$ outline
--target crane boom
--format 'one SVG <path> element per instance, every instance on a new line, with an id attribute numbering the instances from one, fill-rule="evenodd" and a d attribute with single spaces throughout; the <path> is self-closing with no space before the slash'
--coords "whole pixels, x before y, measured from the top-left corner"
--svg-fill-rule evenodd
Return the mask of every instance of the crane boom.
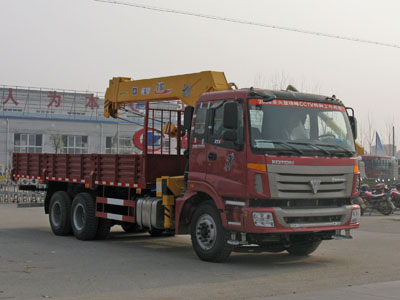
<path id="1" fill-rule="evenodd" d="M 139 80 L 131 80 L 131 78 L 121 77 L 116 77 L 111 80 L 105 94 L 104 116 L 108 118 L 109 116 L 116 118 L 118 115 L 118 110 L 122 105 L 140 102 L 179 100 L 189 106 L 193 106 L 201 94 L 206 92 L 227 90 L 231 90 L 231 84 L 228 83 L 223 72 L 207 71 L 203 72 L 163 77 Z"/>

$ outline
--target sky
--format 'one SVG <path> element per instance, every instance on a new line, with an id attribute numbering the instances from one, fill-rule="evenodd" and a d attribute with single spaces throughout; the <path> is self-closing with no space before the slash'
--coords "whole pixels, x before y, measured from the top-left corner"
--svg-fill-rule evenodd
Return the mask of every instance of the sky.
<path id="1" fill-rule="evenodd" d="M 396 144 L 400 146 L 400 48 L 393 48 L 266 28 L 206 19 L 85 0 L 0 0 L 0 85 L 27 86 L 47 88 L 104 92 L 108 85 L 109 78 L 122 76 L 140 79 L 189 73 L 211 70 L 224 72 L 229 82 L 234 82 L 241 88 L 253 86 L 273 89 L 277 83 L 293 83 L 299 90 L 329 95 L 334 94 L 348 106 L 353 107 L 359 123 L 359 139 L 363 140 L 369 123 L 380 133 L 383 143 L 387 143 L 392 124 L 396 129 Z M 146 0 L 124 0 L 133 3 L 294 28 L 400 45 L 400 1 L 394 0 L 230 0 Z"/>

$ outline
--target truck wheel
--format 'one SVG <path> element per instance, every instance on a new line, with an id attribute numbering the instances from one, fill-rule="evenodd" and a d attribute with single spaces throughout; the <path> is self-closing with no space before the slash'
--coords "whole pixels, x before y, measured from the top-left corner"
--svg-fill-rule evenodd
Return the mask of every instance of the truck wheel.
<path id="1" fill-rule="evenodd" d="M 100 218 L 99 218 L 98 222 L 98 226 L 95 238 L 97 240 L 102 240 L 107 239 L 108 236 L 110 232 L 112 224 L 112 221 L 108 219 Z"/>
<path id="2" fill-rule="evenodd" d="M 140 232 L 141 230 L 137 223 L 125 223 L 121 225 L 122 229 L 127 233 L 133 233 Z"/>
<path id="3" fill-rule="evenodd" d="M 163 235 L 163 230 L 157 229 L 149 229 L 148 232 L 152 237 L 159 237 Z"/>
<path id="4" fill-rule="evenodd" d="M 306 256 L 310 254 L 316 250 L 321 243 L 321 241 L 315 241 L 313 242 L 308 242 L 304 244 L 294 245 L 290 246 L 287 250 L 290 255 L 297 256 Z"/>
<path id="5" fill-rule="evenodd" d="M 228 234 L 223 227 L 220 215 L 212 202 L 206 202 L 199 207 L 195 212 L 192 219 L 191 228 L 191 238 L 193 247 L 199 258 L 205 261 L 216 262 L 222 262 L 228 258 L 234 247 L 228 244 L 227 245 Z"/>
<path id="6" fill-rule="evenodd" d="M 50 201 L 49 212 L 49 220 L 51 228 L 54 234 L 60 236 L 65 236 L 70 234 L 72 229 L 71 226 L 71 200 L 69 196 L 66 192 L 62 191 L 56 191 L 52 196 Z"/>
<path id="7" fill-rule="evenodd" d="M 72 205 L 72 216 L 71 220 L 73 233 L 77 239 L 82 240 L 93 240 L 96 236 L 97 231 L 98 227 L 98 219 L 95 215 L 95 202 L 93 198 L 90 194 L 86 193 L 79 193 L 74 199 Z"/>

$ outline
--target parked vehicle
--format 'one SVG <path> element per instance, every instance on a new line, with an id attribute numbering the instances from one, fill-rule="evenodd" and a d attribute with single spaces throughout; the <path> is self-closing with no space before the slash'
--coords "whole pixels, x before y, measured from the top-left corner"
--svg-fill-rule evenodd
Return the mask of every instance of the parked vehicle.
<path id="1" fill-rule="evenodd" d="M 361 191 L 360 195 L 366 204 L 366 208 L 370 210 L 370 211 L 375 210 L 385 215 L 389 215 L 392 214 L 395 208 L 394 204 L 392 202 L 389 194 L 385 192 L 385 184 L 381 183 L 376 185 L 373 192 L 369 190 L 369 186 L 365 184 L 361 185 Z"/>
<path id="2" fill-rule="evenodd" d="M 2 164 L 0 164 L 0 184 L 7 184 L 7 182 L 8 176 L 6 167 Z"/>
<path id="3" fill-rule="evenodd" d="M 400 185 L 398 184 L 396 185 L 394 185 L 389 188 L 389 191 L 392 202 L 396 208 L 397 209 L 399 209 L 400 207 L 400 193 L 399 188 L 400 190 Z"/>
<path id="4" fill-rule="evenodd" d="M 360 196 L 353 198 L 351 202 L 352 204 L 359 205 L 360 207 L 361 216 L 363 216 L 367 208 L 367 206 L 364 200 L 361 196 Z"/>
<path id="5" fill-rule="evenodd" d="M 398 173 L 398 161 L 391 157 L 386 156 L 370 155 L 361 155 L 362 162 L 364 163 L 365 175 L 366 178 L 380 180 L 389 181 L 395 179 L 398 177 L 393 175 Z"/>
<path id="6" fill-rule="evenodd" d="M 244 252 L 287 251 L 293 255 L 307 255 L 315 251 L 322 241 L 338 238 L 351 238 L 350 230 L 360 227 L 360 207 L 351 203 L 359 195 L 360 179 L 354 141 L 356 134 L 356 120 L 353 112 L 334 96 L 330 97 L 301 93 L 292 88 L 285 91 L 276 91 L 250 88 L 233 90 L 234 85 L 228 84 L 222 72 L 209 72 L 133 81 L 128 78 L 113 78 L 105 96 L 105 116 L 118 117 L 118 110 L 130 104 L 145 101 L 144 132 L 159 133 L 161 148 L 150 143 L 147 133 L 143 135 L 143 152 L 139 154 L 46 154 L 14 153 L 12 178 L 34 177 L 48 185 L 45 206 L 54 235 L 67 235 L 72 231 L 79 240 L 101 239 L 106 237 L 112 225 L 122 225 L 126 231 L 145 229 L 153 235 L 168 234 L 190 234 L 194 251 L 203 260 L 216 262 L 226 260 L 232 251 Z M 153 101 L 167 101 L 179 98 L 187 106 L 184 111 L 180 109 L 162 109 L 151 106 Z M 182 145 L 184 140 L 188 141 L 185 153 Z"/>

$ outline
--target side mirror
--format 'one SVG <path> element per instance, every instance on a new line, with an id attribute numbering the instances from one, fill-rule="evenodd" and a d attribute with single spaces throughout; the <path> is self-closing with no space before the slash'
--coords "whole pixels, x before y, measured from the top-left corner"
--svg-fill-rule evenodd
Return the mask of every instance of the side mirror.
<path id="1" fill-rule="evenodd" d="M 222 139 L 225 141 L 229 141 L 236 142 L 237 140 L 237 131 L 232 129 L 225 129 L 222 134 Z"/>
<path id="2" fill-rule="evenodd" d="M 184 112 L 184 127 L 183 125 L 184 130 L 186 130 L 190 131 L 191 127 L 193 114 L 194 110 L 194 107 L 190 106 L 186 106 Z"/>
<path id="3" fill-rule="evenodd" d="M 223 110 L 224 108 L 223 120 L 223 124 L 224 128 L 231 129 L 237 129 L 238 127 L 238 110 L 237 103 L 233 102 L 226 102 L 228 103 L 224 103 Z"/>
<path id="4" fill-rule="evenodd" d="M 349 120 L 351 127 L 353 133 L 354 139 L 357 139 L 357 121 L 355 117 L 353 116 L 349 116 Z"/>

